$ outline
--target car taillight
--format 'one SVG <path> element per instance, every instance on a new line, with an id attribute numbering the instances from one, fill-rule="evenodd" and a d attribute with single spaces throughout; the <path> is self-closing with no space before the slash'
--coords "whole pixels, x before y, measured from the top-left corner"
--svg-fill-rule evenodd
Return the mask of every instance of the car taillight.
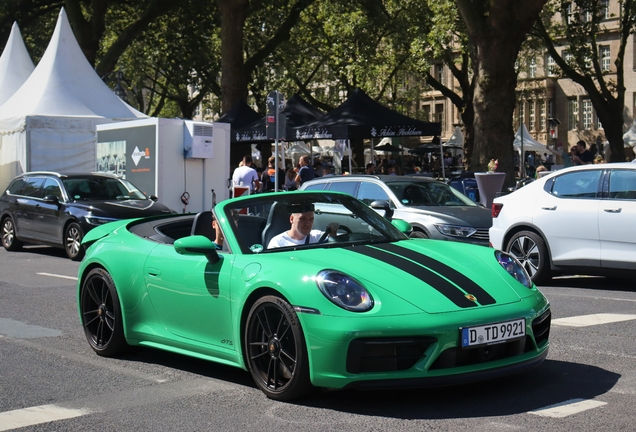
<path id="1" fill-rule="evenodd" d="M 493 218 L 497 218 L 501 211 L 503 207 L 503 204 L 499 203 L 493 203 L 491 208 L 492 212 L 492 216 Z"/>

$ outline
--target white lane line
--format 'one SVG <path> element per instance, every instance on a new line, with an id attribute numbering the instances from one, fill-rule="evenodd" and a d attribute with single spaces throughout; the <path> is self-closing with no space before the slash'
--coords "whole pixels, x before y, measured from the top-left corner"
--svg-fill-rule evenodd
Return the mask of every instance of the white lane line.
<path id="1" fill-rule="evenodd" d="M 602 402 L 593 400 L 577 399 L 573 399 L 528 412 L 531 414 L 537 415 L 545 417 L 562 418 L 591 409 L 606 405 L 606 402 Z"/>
<path id="2" fill-rule="evenodd" d="M 35 274 L 40 275 L 54 277 L 60 278 L 73 280 L 77 280 L 77 277 L 73 277 L 69 276 L 54 274 L 50 273 L 46 273 L 42 272 L 43 273 L 37 273 Z"/>
<path id="3" fill-rule="evenodd" d="M 91 413 L 87 410 L 68 409 L 53 405 L 44 405 L 40 406 L 32 407 L 0 413 L 0 431 L 4 431 L 39 424 L 82 416 Z"/>
<path id="4" fill-rule="evenodd" d="M 632 320 L 636 319 L 636 315 L 626 314 L 615 314 L 604 313 L 600 314 L 595 314 L 561 318 L 552 320 L 551 325 L 575 327 L 583 327 Z"/>

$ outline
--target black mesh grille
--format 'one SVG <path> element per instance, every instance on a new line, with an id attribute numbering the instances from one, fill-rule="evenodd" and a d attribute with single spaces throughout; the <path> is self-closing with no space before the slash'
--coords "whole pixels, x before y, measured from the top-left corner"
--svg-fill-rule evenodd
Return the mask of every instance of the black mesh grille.
<path id="1" fill-rule="evenodd" d="M 504 343 L 468 349 L 456 348 L 450 348 L 442 352 L 430 368 L 430 370 L 451 368 L 478 364 L 501 359 L 513 357 L 524 353 L 533 348 L 532 342 L 530 337 L 526 335 L 526 338 Z"/>
<path id="2" fill-rule="evenodd" d="M 359 339 L 353 340 L 349 346 L 347 357 L 347 371 L 351 373 L 397 371 L 410 369 L 419 359 L 424 357 L 426 351 L 429 346 L 437 341 L 434 337 L 420 337 L 418 338 L 380 339 Z"/>
<path id="3" fill-rule="evenodd" d="M 537 346 L 539 346 L 543 343 L 548 340 L 549 336 L 551 321 L 551 311 L 547 309 L 547 311 L 537 318 L 532 322 L 532 327 L 535 339 Z"/>

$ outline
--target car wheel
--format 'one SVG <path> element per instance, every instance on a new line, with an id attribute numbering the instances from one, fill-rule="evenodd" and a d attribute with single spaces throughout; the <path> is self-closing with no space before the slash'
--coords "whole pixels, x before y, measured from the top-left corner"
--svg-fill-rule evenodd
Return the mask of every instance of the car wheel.
<path id="1" fill-rule="evenodd" d="M 83 236 L 82 229 L 78 223 L 72 222 L 66 227 L 64 234 L 64 247 L 67 255 L 71 260 L 78 261 L 82 259 L 84 254 L 81 248 L 81 243 Z"/>
<path id="2" fill-rule="evenodd" d="M 506 251 L 516 257 L 528 273 L 535 284 L 543 284 L 551 279 L 549 264 L 548 251 L 545 242 L 541 236 L 534 232 L 530 231 L 520 231 L 511 238 L 506 247 Z"/>
<path id="3" fill-rule="evenodd" d="M 424 232 L 423 231 L 413 230 L 409 236 L 411 238 L 429 238 L 427 234 Z"/>
<path id="4" fill-rule="evenodd" d="M 101 268 L 97 268 L 90 271 L 82 285 L 80 296 L 80 313 L 85 335 L 91 347 L 98 355 L 108 357 L 119 354 L 125 350 L 128 345 L 124 337 L 122 316 L 117 291 L 111 276 L 108 272 Z"/>
<path id="5" fill-rule="evenodd" d="M 275 296 L 265 296 L 256 301 L 248 315 L 245 333 L 245 348 L 248 367 L 256 384 L 269 398 L 281 401 L 287 401 L 298 398 L 310 392 L 312 388 L 309 377 L 309 368 L 305 341 L 300 323 L 293 308 L 284 300 Z"/>
<path id="6" fill-rule="evenodd" d="M 2 222 L 1 236 L 2 240 L 2 244 L 4 248 L 8 251 L 17 251 L 21 249 L 23 245 L 21 241 L 17 239 L 16 234 L 15 226 L 11 217 L 6 217 Z"/>

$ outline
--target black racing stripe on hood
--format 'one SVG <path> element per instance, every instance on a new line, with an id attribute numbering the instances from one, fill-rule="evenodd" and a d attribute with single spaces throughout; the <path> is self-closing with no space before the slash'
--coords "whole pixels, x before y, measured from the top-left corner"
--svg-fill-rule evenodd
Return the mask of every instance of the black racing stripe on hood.
<path id="1" fill-rule="evenodd" d="M 458 271 L 447 265 L 430 257 L 412 250 L 391 244 L 382 244 L 377 247 L 393 253 L 398 254 L 421 264 L 441 275 L 445 277 L 464 290 L 468 293 L 475 296 L 480 305 L 490 305 L 496 303 L 495 299 L 487 292 L 473 281 Z"/>
<path id="2" fill-rule="evenodd" d="M 432 271 L 412 261 L 400 256 L 397 256 L 389 252 L 369 246 L 361 247 L 350 247 L 346 249 L 389 264 L 406 272 L 426 283 L 446 297 L 456 305 L 462 308 L 468 308 L 477 306 L 477 304 L 467 299 L 462 291 L 456 286 Z"/>

